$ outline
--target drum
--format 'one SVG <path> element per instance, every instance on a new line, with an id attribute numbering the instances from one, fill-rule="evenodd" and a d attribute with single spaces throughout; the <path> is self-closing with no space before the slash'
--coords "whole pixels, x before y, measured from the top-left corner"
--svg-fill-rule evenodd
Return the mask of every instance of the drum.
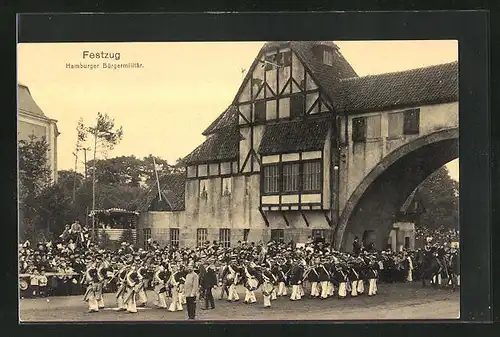
<path id="1" fill-rule="evenodd" d="M 270 296 L 271 294 L 274 289 L 274 287 L 271 282 L 265 281 L 262 287 L 262 292 L 264 296 Z"/>
<path id="2" fill-rule="evenodd" d="M 23 279 L 21 279 L 19 284 L 21 292 L 22 291 L 24 291 L 28 289 L 28 285 L 29 286 L 27 281 Z"/>
<path id="3" fill-rule="evenodd" d="M 247 281 L 247 285 L 249 289 L 249 290 L 253 290 L 257 289 L 258 284 L 258 280 L 252 277 L 250 279 L 249 277 Z"/>

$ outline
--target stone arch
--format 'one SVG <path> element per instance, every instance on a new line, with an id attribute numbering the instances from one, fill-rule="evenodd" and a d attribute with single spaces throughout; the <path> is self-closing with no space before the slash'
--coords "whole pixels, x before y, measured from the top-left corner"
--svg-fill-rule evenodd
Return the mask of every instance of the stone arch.
<path id="1" fill-rule="evenodd" d="M 445 164 L 458 157 L 458 141 L 459 135 L 458 128 L 440 130 L 421 137 L 402 146 L 390 153 L 368 173 L 351 195 L 342 211 L 338 225 L 335 230 L 335 238 L 334 245 L 336 249 L 346 248 L 346 229 L 353 227 L 351 233 L 362 234 L 364 230 L 378 230 L 379 234 L 388 230 L 389 222 L 393 219 L 397 209 L 402 205 L 411 192 L 431 174 Z M 379 236 L 377 246 L 381 247 L 385 238 Z"/>

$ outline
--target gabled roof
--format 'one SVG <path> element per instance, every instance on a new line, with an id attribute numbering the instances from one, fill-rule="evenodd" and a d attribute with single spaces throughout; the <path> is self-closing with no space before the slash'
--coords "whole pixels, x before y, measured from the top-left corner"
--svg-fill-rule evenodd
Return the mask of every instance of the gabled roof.
<path id="1" fill-rule="evenodd" d="M 22 84 L 18 84 L 18 110 L 29 113 L 37 115 L 41 117 L 46 117 L 41 109 L 34 100 L 32 96 L 28 87 Z"/>
<path id="2" fill-rule="evenodd" d="M 166 203 L 166 207 L 165 211 L 181 211 L 185 210 L 185 188 L 186 176 L 184 172 L 174 173 L 167 174 L 159 178 L 160 182 L 162 198 Z M 148 211 L 150 207 L 157 199 L 159 194 L 156 184 L 155 187 L 151 188 L 137 208 L 137 212 L 144 212 Z"/>
<path id="3" fill-rule="evenodd" d="M 218 133 L 210 134 L 205 141 L 187 156 L 182 161 L 187 165 L 197 164 L 212 161 L 233 161 L 237 159 L 238 153 L 239 143 L 242 138 L 237 125 L 231 125 L 217 131 Z"/>
<path id="4" fill-rule="evenodd" d="M 312 76 L 316 81 L 318 85 L 329 97 L 334 104 L 336 100 L 335 93 L 341 79 L 348 78 L 354 78 L 358 76 L 352 67 L 339 51 L 339 47 L 331 41 L 292 41 L 290 44 L 291 48 L 310 71 Z M 325 64 L 316 57 L 313 52 L 314 48 L 320 45 L 325 45 L 333 47 L 335 51 L 333 55 L 333 62 L 332 66 Z"/>
<path id="5" fill-rule="evenodd" d="M 331 41 L 271 41 L 264 44 L 252 65 L 246 75 L 234 99 L 233 104 L 226 109 L 203 133 L 203 135 L 211 134 L 229 126 L 238 124 L 238 112 L 235 104 L 238 96 L 245 85 L 251 76 L 261 54 L 271 49 L 282 47 L 288 47 L 295 52 L 298 57 L 311 72 L 313 78 L 324 92 L 325 94 L 330 95 L 336 94 L 340 79 L 356 77 L 357 75 L 355 71 L 339 51 L 339 47 Z M 315 56 L 313 51 L 315 47 L 325 45 L 334 48 L 334 57 L 332 66 L 327 65 L 322 62 Z M 330 96 L 331 101 L 335 102 L 334 96 Z"/>
<path id="6" fill-rule="evenodd" d="M 223 113 L 219 115 L 219 116 L 202 134 L 206 136 L 220 130 L 222 130 L 228 127 L 234 127 L 238 125 L 238 108 L 234 105 L 230 105 Z"/>
<path id="7" fill-rule="evenodd" d="M 265 130 L 262 138 L 258 152 L 263 155 L 270 155 L 284 153 L 322 150 L 324 145 L 329 127 L 327 119 L 317 119 L 315 120 L 302 120 L 286 122 L 282 122 L 268 125 Z"/>
<path id="8" fill-rule="evenodd" d="M 458 62 L 443 64 L 397 72 L 346 79 L 342 79 L 336 94 L 338 111 L 357 112 L 386 109 L 407 106 L 414 106 L 458 101 Z"/>

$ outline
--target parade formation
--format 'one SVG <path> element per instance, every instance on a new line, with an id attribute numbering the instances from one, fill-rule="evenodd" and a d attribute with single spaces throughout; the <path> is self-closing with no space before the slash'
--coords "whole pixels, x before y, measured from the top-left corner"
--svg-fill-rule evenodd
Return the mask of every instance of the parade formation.
<path id="1" fill-rule="evenodd" d="M 445 244 L 439 244 L 427 238 L 428 242 L 424 249 L 413 251 L 376 251 L 356 240 L 351 254 L 335 251 L 321 238 L 311 238 L 306 244 L 301 244 L 270 241 L 266 244 L 241 242 L 235 247 L 229 248 L 215 242 L 207 242 L 199 248 L 160 247 L 158 243 L 149 241 L 147 247 L 138 249 L 124 242 L 117 251 L 100 249 L 88 238 L 87 229 L 74 225 L 55 243 L 41 243 L 35 248 L 31 248 L 29 242 L 20 245 L 20 274 L 30 275 L 31 296 L 47 296 L 55 292 L 43 290 L 48 288 L 45 272 L 59 272 L 59 277 L 53 276 L 52 288 L 58 288 L 57 284 L 79 286 L 86 290 L 82 299 L 87 303 L 89 312 L 97 312 L 107 306 L 116 307 L 116 311 L 138 312 L 138 308 L 152 302 L 156 308 L 172 311 L 182 311 L 185 303 L 190 311 L 189 301 L 199 297 L 203 299 L 204 309 L 215 309 L 213 289 L 216 297 L 232 302 L 241 302 L 237 289 L 241 284 L 245 289 L 244 304 L 257 303 L 255 292 L 260 289 L 263 296 L 263 307 L 270 308 L 272 302 L 280 298 L 288 298 L 292 301 L 299 301 L 306 296 L 319 299 L 355 297 L 360 296 L 377 296 L 377 283 L 412 282 L 428 278 L 433 285 L 455 287 L 459 285 L 458 249 Z M 194 271 L 198 278 L 196 286 L 186 284 L 187 274 Z M 105 303 L 103 295 L 107 292 L 116 292 L 116 303 Z M 437 261 L 438 268 L 428 275 L 432 265 L 431 261 Z M 153 290 L 155 298 L 148 298 L 146 290 Z"/>

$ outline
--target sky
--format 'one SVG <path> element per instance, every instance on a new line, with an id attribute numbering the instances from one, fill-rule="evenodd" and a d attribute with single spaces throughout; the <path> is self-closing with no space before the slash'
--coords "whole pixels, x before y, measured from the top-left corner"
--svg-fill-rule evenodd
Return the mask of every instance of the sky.
<path id="1" fill-rule="evenodd" d="M 34 99 L 47 116 L 58 121 L 58 169 L 74 169 L 74 158 L 73 153 L 76 141 L 76 125 L 81 117 L 86 125 L 95 122 L 97 112 L 105 113 L 114 118 L 117 126 L 123 126 L 124 138 L 108 156 L 131 155 L 142 157 L 152 154 L 174 163 L 177 158 L 186 156 L 204 140 L 202 133 L 206 127 L 230 105 L 242 81 L 243 77 L 257 55 L 264 42 L 196 42 L 170 43 L 41 43 L 18 44 L 18 81 L 28 87 Z M 334 41 L 359 76 L 397 71 L 455 61 L 458 59 L 458 43 L 454 40 L 425 41 Z M 110 60 L 109 63 L 140 63 L 143 67 L 124 69 L 70 69 L 67 64 L 108 62 L 108 60 L 84 58 L 84 51 L 91 53 L 120 53 L 120 61 Z M 453 178 L 459 180 L 458 159 L 447 165 Z M 78 164 L 78 171 L 83 170 L 83 161 Z"/>

